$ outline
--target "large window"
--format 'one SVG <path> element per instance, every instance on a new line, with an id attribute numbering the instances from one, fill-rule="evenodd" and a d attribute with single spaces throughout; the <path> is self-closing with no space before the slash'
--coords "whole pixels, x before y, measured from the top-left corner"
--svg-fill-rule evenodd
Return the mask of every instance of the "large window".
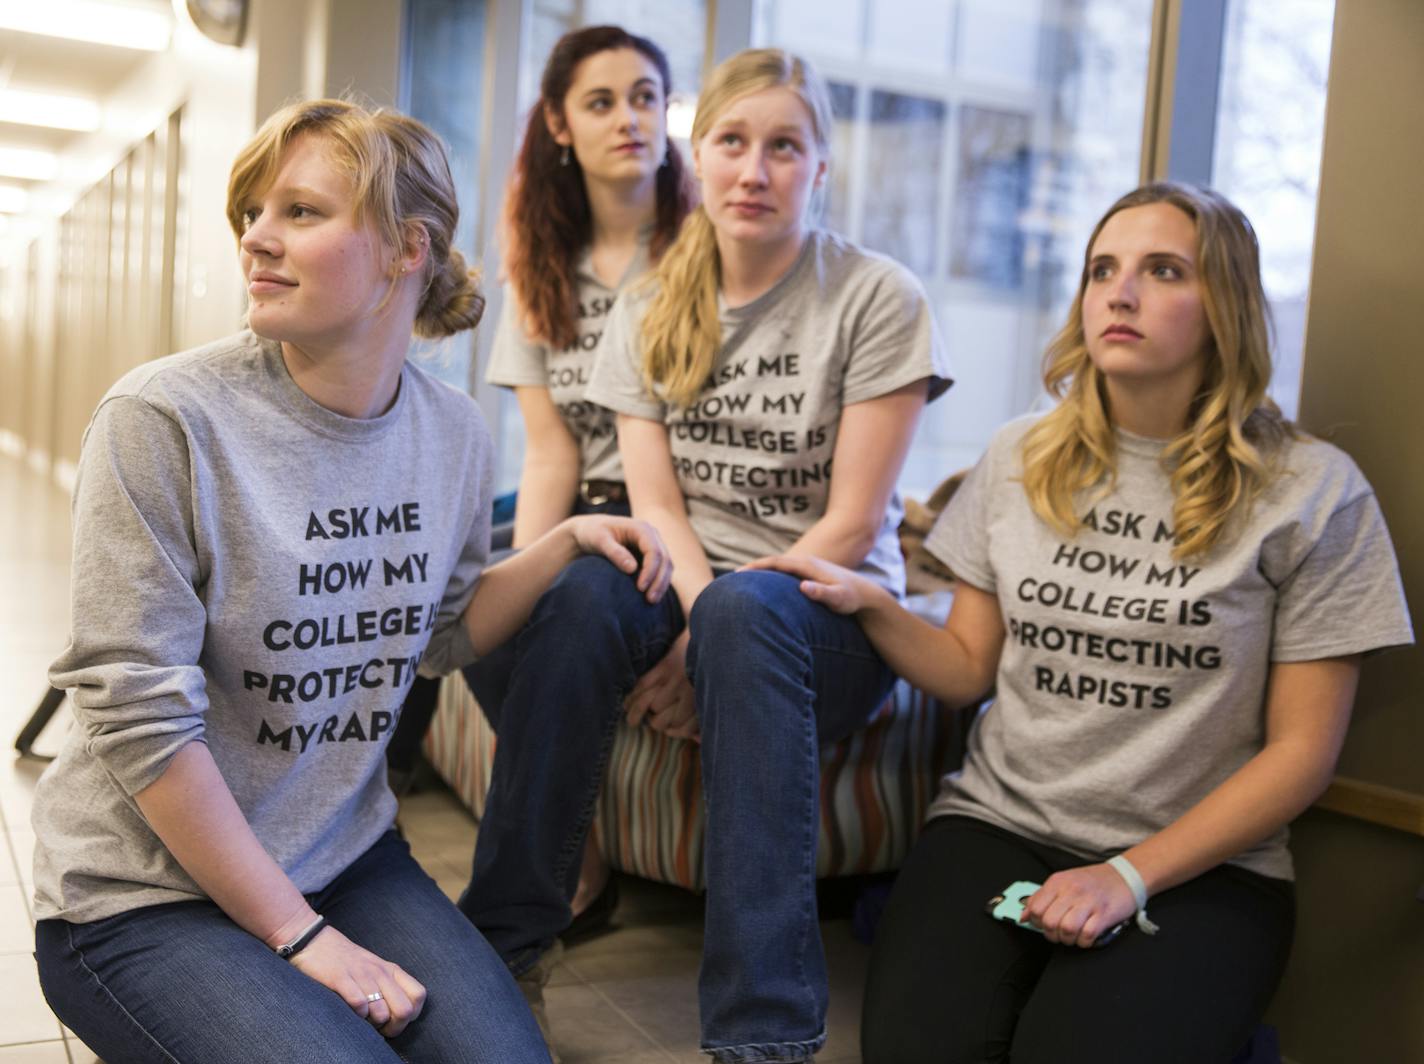
<path id="1" fill-rule="evenodd" d="M 709 49 L 722 56 L 746 45 L 790 47 L 815 63 L 829 84 L 836 121 L 824 222 L 852 239 L 903 261 L 925 284 L 952 355 L 958 384 L 924 418 L 903 476 L 904 489 L 921 495 L 948 473 L 973 463 L 1000 424 L 1045 403 L 1039 383 L 1042 351 L 1067 314 L 1091 226 L 1112 201 L 1139 182 L 1155 0 L 526 0 L 514 42 L 500 38 L 489 79 L 482 68 L 487 5 L 463 0 L 406 0 L 412 40 L 424 41 L 412 71 L 410 106 L 451 140 L 468 222 L 480 215 L 489 231 L 510 154 L 508 131 L 522 126 L 548 52 L 559 35 L 583 25 L 615 23 L 656 40 L 670 55 L 676 92 L 672 130 L 686 134 Z M 1176 55 L 1176 82 L 1154 108 L 1205 107 L 1217 133 L 1192 147 L 1186 171 L 1205 176 L 1246 210 L 1261 237 L 1267 290 L 1277 323 L 1276 401 L 1293 414 L 1297 398 L 1333 0 L 1295 0 L 1287 25 L 1271 0 L 1227 0 L 1224 32 L 1205 48 L 1222 72 L 1216 111 L 1183 53 Z M 499 446 L 499 486 L 515 486 L 524 451 L 522 424 L 513 398 L 497 393 L 483 396 Z M 1173 0 L 1174 10 L 1199 43 L 1203 21 L 1216 17 L 1189 0 Z M 466 385 L 483 371 L 446 355 L 446 377 Z M 1173 135 L 1170 167 L 1175 175 L 1186 138 Z M 500 143 L 478 144 L 479 129 L 506 133 Z M 482 100 L 490 81 L 510 87 Z M 487 105 L 497 110 L 480 124 L 473 119 Z M 489 262 L 488 247 L 469 249 Z"/>
<path id="2" fill-rule="evenodd" d="M 1288 18 L 1282 18 L 1279 4 L 1263 0 L 1231 0 L 1227 9 L 1213 167 L 1213 185 L 1240 206 L 1251 219 L 1261 245 L 1264 283 L 1276 326 L 1275 371 L 1271 394 L 1289 416 L 1294 416 L 1298 407 L 1306 310 L 1323 136 L 1326 88 L 1335 0 L 1293 0 Z"/>
<path id="3" fill-rule="evenodd" d="M 1137 183 L 1151 27 L 1150 0 L 764 0 L 757 13 L 758 41 L 789 48 L 808 57 L 830 83 L 837 122 L 826 223 L 866 246 L 887 253 L 911 268 L 926 285 L 954 361 L 957 386 L 927 411 L 902 478 L 905 489 L 922 495 L 944 476 L 975 461 L 994 429 L 1039 401 L 1041 351 L 1063 320 L 1077 280 L 1087 233 L 1108 204 Z"/>
<path id="4" fill-rule="evenodd" d="M 546 58 L 558 38 L 571 30 L 585 26 L 613 24 L 654 41 L 668 55 L 675 95 L 694 100 L 700 84 L 705 48 L 706 0 L 534 0 L 527 61 L 521 72 L 521 111 L 525 110 L 537 98 L 539 78 Z"/>

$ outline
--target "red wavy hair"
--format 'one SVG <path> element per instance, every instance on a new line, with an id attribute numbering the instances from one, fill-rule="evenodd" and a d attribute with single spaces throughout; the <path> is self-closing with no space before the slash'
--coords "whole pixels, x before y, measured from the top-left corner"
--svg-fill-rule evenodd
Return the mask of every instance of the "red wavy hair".
<path id="1" fill-rule="evenodd" d="M 510 180 L 503 210 L 504 272 L 519 306 L 526 334 L 559 350 L 577 341 L 577 303 L 575 266 L 581 252 L 592 241 L 592 216 L 580 166 L 561 164 L 562 149 L 549 132 L 545 117 L 546 108 L 562 115 L 564 99 L 579 64 L 589 56 L 608 50 L 631 48 L 645 56 L 659 70 L 665 99 L 671 90 L 670 70 L 666 56 L 655 43 L 614 26 L 593 26 L 574 31 L 560 38 L 551 52 L 542 75 L 540 98 L 530 110 L 523 140 Z M 666 162 L 656 172 L 656 214 L 650 252 L 655 261 L 670 244 L 693 203 L 693 191 L 680 152 L 669 143 Z"/>

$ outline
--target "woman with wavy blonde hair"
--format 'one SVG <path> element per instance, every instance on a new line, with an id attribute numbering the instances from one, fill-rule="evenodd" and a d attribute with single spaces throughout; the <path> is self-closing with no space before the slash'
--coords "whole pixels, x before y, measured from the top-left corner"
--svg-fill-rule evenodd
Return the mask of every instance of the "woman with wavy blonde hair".
<path id="1" fill-rule="evenodd" d="M 959 578 L 951 614 L 943 629 L 916 620 L 865 579 L 822 561 L 782 557 L 764 564 L 800 576 L 806 596 L 859 619 L 870 641 L 902 676 L 951 705 L 996 697 L 976 723 L 963 770 L 948 777 L 892 894 L 872 952 L 862 1033 L 865 1060 L 879 1062 L 1227 1062 L 1246 1044 L 1285 968 L 1295 911 L 1285 828 L 1328 784 L 1348 723 L 1362 654 L 1413 640 L 1393 550 L 1371 487 L 1344 452 L 1289 427 L 1264 394 L 1271 373 L 1256 238 L 1242 212 L 1211 191 L 1159 183 L 1123 196 L 1095 228 L 1068 323 L 1049 348 L 1044 381 L 1061 402 L 1046 416 L 1012 422 L 998 433 L 924 543 Z"/>
<path id="2" fill-rule="evenodd" d="M 1170 465 L 1174 497 L 1173 526 L 1180 531 L 1174 553 L 1178 558 L 1206 552 L 1223 534 L 1231 513 L 1248 504 L 1269 475 L 1266 456 L 1290 429 L 1266 394 L 1271 374 L 1267 308 L 1260 278 L 1255 234 L 1245 217 L 1216 193 L 1205 189 L 1167 183 L 1145 186 L 1123 197 L 1093 230 L 1090 247 L 1114 213 L 1140 206 L 1166 203 L 1196 221 L 1203 310 L 1211 332 L 1213 357 L 1207 362 L 1183 429 L 1170 443 L 1163 458 Z M 1083 305 L 1086 283 L 1073 300 L 1067 323 L 1050 344 L 1045 357 L 1044 380 L 1047 391 L 1062 401 L 1027 433 L 1024 442 L 1024 484 L 1036 513 L 1060 532 L 1072 536 L 1081 526 L 1073 501 L 1079 492 L 1107 485 L 1112 479 L 1113 427 L 1108 412 L 1108 379 L 1092 359 L 1084 330 Z"/>
<path id="3" fill-rule="evenodd" d="M 59 1018 L 108 1062 L 541 1062 L 549 1057 L 518 989 L 495 954 L 414 860 L 395 827 L 396 801 L 387 786 L 383 752 L 416 667 L 448 671 L 509 638 L 554 574 L 583 551 L 604 553 L 639 592 L 656 600 L 668 582 L 665 553 L 651 528 L 626 519 L 585 515 L 560 523 L 515 558 L 488 568 L 492 446 L 475 403 L 407 362 L 412 333 L 441 337 L 474 327 L 484 309 L 474 273 L 451 246 L 458 210 L 447 160 L 436 135 L 412 118 L 332 99 L 284 107 L 266 122 L 232 167 L 227 208 L 247 285 L 249 329 L 195 350 L 155 360 L 125 376 L 103 398 L 85 435 L 74 501 L 73 634 L 50 674 L 54 686 L 72 689 L 78 725 L 35 792 L 36 960 L 45 997 Z"/>
<path id="4" fill-rule="evenodd" d="M 653 608 L 620 591 L 608 565 L 575 563 L 541 601 L 519 649 L 535 667 L 519 670 L 505 704 L 490 796 L 477 845 L 474 877 L 461 905 L 517 971 L 538 982 L 541 953 L 566 922 L 575 861 L 619 716 L 673 736 L 700 739 L 705 809 L 706 932 L 699 992 L 703 1048 L 717 1061 L 808 1061 L 824 1040 L 828 988 L 815 905 L 820 745 L 851 733 L 880 704 L 894 677 L 854 623 L 804 599 L 784 575 L 734 571 L 763 554 L 786 551 L 822 554 L 861 571 L 891 596 L 903 593 L 895 481 L 923 405 L 947 387 L 945 360 L 924 292 L 908 270 L 816 226 L 812 206 L 829 164 L 830 110 L 824 87 L 808 63 L 784 51 L 741 52 L 716 68 L 700 99 L 691 142 L 703 197 L 646 288 L 626 294 L 613 309 L 587 397 L 617 412 L 619 440 L 633 511 L 659 529 L 675 559 L 675 594 Z"/>

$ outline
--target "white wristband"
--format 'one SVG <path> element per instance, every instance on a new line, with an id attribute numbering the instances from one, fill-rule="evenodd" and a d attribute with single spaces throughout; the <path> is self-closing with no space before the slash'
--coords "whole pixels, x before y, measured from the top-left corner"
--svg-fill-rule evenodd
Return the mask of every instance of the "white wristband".
<path id="1" fill-rule="evenodd" d="M 1146 885 L 1139 872 L 1125 856 L 1119 854 L 1109 859 L 1106 863 L 1116 871 L 1127 884 L 1134 897 L 1137 908 L 1136 919 L 1137 926 L 1146 934 L 1155 935 L 1160 928 L 1147 917 L 1146 908 L 1148 897 Z"/>

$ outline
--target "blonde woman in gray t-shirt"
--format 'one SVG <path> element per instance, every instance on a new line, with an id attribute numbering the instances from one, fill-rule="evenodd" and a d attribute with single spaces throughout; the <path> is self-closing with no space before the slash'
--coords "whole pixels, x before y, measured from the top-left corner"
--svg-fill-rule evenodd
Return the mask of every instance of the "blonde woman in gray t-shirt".
<path id="1" fill-rule="evenodd" d="M 997 699 L 976 723 L 963 771 L 948 777 L 897 883 L 875 941 L 862 1032 L 867 1061 L 1099 1064 L 1106 1061 L 1227 1062 L 1245 1047 L 1282 974 L 1292 937 L 1294 904 L 1285 828 L 1328 784 L 1344 737 L 1363 653 L 1413 640 L 1393 551 L 1371 487 L 1344 453 L 1291 427 L 1265 395 L 1271 371 L 1257 241 L 1245 216 L 1215 192 L 1160 183 L 1121 198 L 1094 230 L 1068 322 L 1047 351 L 1045 385 L 1062 400 L 1051 413 L 1003 428 L 925 542 L 960 578 L 950 619 L 942 630 L 914 619 L 872 582 L 824 562 L 784 557 L 763 564 L 802 577 L 806 596 L 859 619 L 869 639 L 901 675 L 950 704 L 969 705 L 994 687 Z M 1021 893 L 1023 927 L 1003 921 Z"/>
<path id="2" fill-rule="evenodd" d="M 521 661 L 505 705 L 489 803 L 477 846 L 474 879 L 461 904 L 517 971 L 529 970 L 567 917 L 574 862 L 619 715 L 677 737 L 700 738 L 706 813 L 707 922 L 700 987 L 702 1046 L 716 1061 L 808 1061 L 824 1040 L 828 987 L 815 907 L 819 748 L 861 725 L 884 697 L 894 677 L 854 622 L 805 599 L 785 575 L 733 571 L 766 553 L 792 551 L 833 557 L 898 596 L 904 584 L 896 537 L 895 481 L 923 404 L 948 386 L 944 357 L 922 288 L 902 266 L 817 229 L 810 221 L 811 203 L 827 172 L 831 113 L 823 85 L 805 62 L 778 50 L 744 52 L 717 67 L 701 97 L 691 139 L 704 199 L 661 262 L 651 289 L 623 296 L 613 310 L 587 397 L 618 412 L 619 441 L 633 509 L 660 530 L 675 558 L 675 596 L 651 610 L 620 591 L 609 566 L 572 565 L 541 602 L 520 640 Z"/>

